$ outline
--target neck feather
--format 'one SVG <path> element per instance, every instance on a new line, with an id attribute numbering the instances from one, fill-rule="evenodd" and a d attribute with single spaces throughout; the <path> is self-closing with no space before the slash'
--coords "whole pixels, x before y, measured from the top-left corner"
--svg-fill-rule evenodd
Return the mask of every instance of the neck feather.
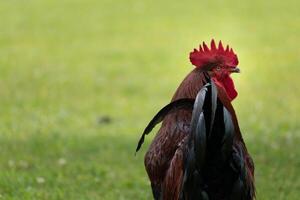
<path id="1" fill-rule="evenodd" d="M 196 98 L 196 96 L 199 91 L 203 86 L 204 85 L 202 84 L 206 82 L 205 77 L 203 71 L 197 68 L 196 68 L 193 70 L 186 76 L 177 89 L 172 99 L 172 101 L 182 98 Z"/>

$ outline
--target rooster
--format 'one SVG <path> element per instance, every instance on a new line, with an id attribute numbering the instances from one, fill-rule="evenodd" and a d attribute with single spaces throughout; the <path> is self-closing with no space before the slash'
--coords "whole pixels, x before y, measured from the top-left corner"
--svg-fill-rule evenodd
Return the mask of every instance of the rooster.
<path id="1" fill-rule="evenodd" d="M 190 53 L 190 61 L 196 68 L 189 73 L 177 89 L 170 103 L 160 110 L 150 122 L 146 128 L 138 144 L 136 152 L 140 149 L 144 141 L 145 135 L 149 134 L 156 124 L 163 122 L 145 156 L 144 162 L 151 184 L 154 199 L 159 200 L 249 200 L 255 199 L 254 174 L 254 165 L 251 157 L 248 152 L 241 134 L 236 114 L 231 103 L 238 95 L 230 74 L 239 72 L 237 56 L 229 45 L 225 49 L 221 41 L 216 45 L 212 39 L 210 48 L 204 43 Z"/>

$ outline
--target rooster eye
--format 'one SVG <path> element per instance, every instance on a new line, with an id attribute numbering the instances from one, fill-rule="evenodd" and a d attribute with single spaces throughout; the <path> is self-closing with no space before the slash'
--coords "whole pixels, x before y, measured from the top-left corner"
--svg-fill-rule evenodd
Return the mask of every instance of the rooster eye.
<path id="1" fill-rule="evenodd" d="M 220 71 L 221 69 L 220 65 L 219 67 L 218 65 L 216 68 L 217 71 Z"/>

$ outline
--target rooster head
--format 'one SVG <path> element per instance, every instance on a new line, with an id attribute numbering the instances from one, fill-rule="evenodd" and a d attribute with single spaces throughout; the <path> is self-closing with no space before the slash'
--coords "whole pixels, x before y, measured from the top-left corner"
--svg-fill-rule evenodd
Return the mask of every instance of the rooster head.
<path id="1" fill-rule="evenodd" d="M 240 69 L 237 67 L 238 63 L 238 59 L 237 56 L 232 49 L 227 45 L 225 49 L 221 41 L 220 41 L 217 48 L 214 40 L 212 40 L 210 49 L 203 41 L 203 44 L 199 46 L 199 49 L 194 49 L 194 51 L 190 53 L 190 60 L 192 64 L 198 68 L 202 69 L 204 71 L 208 72 L 208 73 L 218 86 L 224 88 L 227 94 L 228 98 L 232 101 L 238 94 L 235 88 L 233 81 L 230 77 L 231 73 L 239 73 Z"/>

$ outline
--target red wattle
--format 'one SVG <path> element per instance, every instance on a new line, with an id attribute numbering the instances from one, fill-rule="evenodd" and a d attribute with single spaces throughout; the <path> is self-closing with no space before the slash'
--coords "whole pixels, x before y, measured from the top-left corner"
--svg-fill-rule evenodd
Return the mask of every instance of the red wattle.
<path id="1" fill-rule="evenodd" d="M 236 90 L 235 89 L 234 83 L 230 76 L 229 75 L 225 77 L 222 82 L 223 82 L 223 85 L 231 101 L 236 98 L 238 94 Z"/>
<path id="2" fill-rule="evenodd" d="M 218 86 L 223 88 L 226 92 L 227 95 L 230 100 L 231 101 L 236 98 L 238 94 L 236 90 L 235 89 L 234 83 L 230 76 L 229 75 L 227 76 L 221 80 L 221 81 L 214 77 L 213 78 L 213 79 Z"/>

